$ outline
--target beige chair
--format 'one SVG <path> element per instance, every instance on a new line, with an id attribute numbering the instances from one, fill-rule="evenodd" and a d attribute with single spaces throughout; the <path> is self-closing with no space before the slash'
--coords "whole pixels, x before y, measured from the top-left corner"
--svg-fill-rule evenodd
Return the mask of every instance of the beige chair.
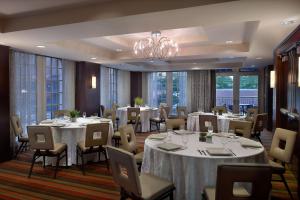
<path id="1" fill-rule="evenodd" d="M 218 121 L 217 116 L 213 115 L 199 115 L 199 122 L 200 132 L 207 132 L 209 128 L 204 125 L 208 122 L 210 122 L 213 128 L 213 132 L 216 133 L 218 133 Z"/>
<path id="2" fill-rule="evenodd" d="M 204 190 L 204 199 L 209 200 L 265 200 L 269 199 L 270 192 L 271 188 L 271 168 L 269 165 L 261 164 L 224 164 L 218 166 L 217 175 L 216 187 L 206 187 Z M 235 183 L 239 183 L 242 182 L 251 183 L 252 188 L 251 191 L 247 191 L 243 186 L 235 186 L 234 182 Z"/>
<path id="3" fill-rule="evenodd" d="M 212 110 L 212 112 L 217 113 L 221 115 L 224 113 L 227 113 L 227 108 L 224 106 L 215 106 Z"/>
<path id="4" fill-rule="evenodd" d="M 17 137 L 19 143 L 19 147 L 17 151 L 15 155 L 16 159 L 19 153 L 20 152 L 25 151 L 27 149 L 29 141 L 28 137 L 25 137 L 23 134 L 23 130 L 19 116 L 15 115 L 14 115 L 10 117 L 11 121 L 11 124 L 13 132 L 15 136 L 16 137 Z"/>
<path id="5" fill-rule="evenodd" d="M 268 113 L 264 113 L 262 114 L 257 114 L 255 118 L 254 123 L 252 130 L 253 130 L 252 132 L 252 136 L 256 138 L 260 141 L 261 144 L 262 142 L 260 136 L 262 131 L 264 130 L 264 125 L 266 120 L 267 114 Z"/>
<path id="6" fill-rule="evenodd" d="M 167 119 L 166 122 L 166 127 L 168 131 L 170 129 L 173 130 L 185 129 L 185 120 L 181 118 L 182 119 L 177 118 L 179 119 Z"/>
<path id="7" fill-rule="evenodd" d="M 233 130 L 235 134 L 240 135 L 246 138 L 250 138 L 251 137 L 252 123 L 253 122 L 241 120 L 230 120 L 229 125 L 229 130 Z"/>
<path id="8" fill-rule="evenodd" d="M 258 108 L 249 108 L 246 113 L 246 115 L 245 120 L 254 122 L 258 113 Z"/>
<path id="9" fill-rule="evenodd" d="M 108 146 L 108 154 L 110 158 L 110 164 L 114 181 L 121 187 L 120 194 L 122 199 L 126 199 L 129 197 L 132 199 L 136 199 L 143 200 L 141 199 L 149 200 L 164 199 L 169 196 L 173 200 L 173 191 L 175 188 L 171 182 L 149 174 L 139 174 L 137 168 L 135 159 L 133 155 L 129 152 L 114 147 Z"/>
<path id="10" fill-rule="evenodd" d="M 160 127 L 161 123 L 165 123 L 166 118 L 165 117 L 163 114 L 163 111 L 164 107 L 160 107 L 159 110 L 159 117 L 156 117 L 150 118 L 150 133 L 152 130 L 152 125 L 155 125 L 156 127 L 156 129 L 159 133 L 160 131 Z"/>
<path id="11" fill-rule="evenodd" d="M 101 153 L 103 153 L 105 157 L 107 168 L 109 171 L 109 166 L 106 149 L 105 146 L 107 145 L 109 129 L 109 123 L 99 123 L 95 124 L 88 124 L 86 127 L 86 133 L 85 140 L 81 142 L 77 143 L 76 159 L 76 163 L 78 166 L 78 161 L 79 155 L 81 158 L 81 165 L 82 173 L 85 174 L 84 165 L 84 155 L 93 153 L 97 152 L 99 161 L 100 163 L 100 157 Z"/>
<path id="12" fill-rule="evenodd" d="M 100 105 L 100 117 L 104 117 L 104 113 L 105 109 L 104 105 Z"/>
<path id="13" fill-rule="evenodd" d="M 275 174 L 279 175 L 281 178 L 281 180 L 273 180 L 275 181 L 279 181 L 283 182 L 292 200 L 294 198 L 293 197 L 284 176 L 285 170 L 285 164 L 290 162 L 292 157 L 293 152 L 297 134 L 297 132 L 292 131 L 280 128 L 276 128 L 273 138 L 269 155 L 273 158 L 273 160 L 269 160 L 269 163 L 272 167 L 272 173 Z M 281 143 L 282 141 L 285 142 L 285 147 L 282 148 Z M 276 161 L 280 161 L 281 163 L 276 162 Z"/>
<path id="14" fill-rule="evenodd" d="M 178 118 L 182 119 L 187 120 L 187 113 L 188 115 L 187 111 L 187 107 L 185 106 L 179 106 L 176 108 L 177 112 L 177 118 Z"/>
<path id="15" fill-rule="evenodd" d="M 129 152 L 134 153 L 134 155 L 136 162 L 140 169 L 143 159 L 143 152 L 137 152 L 137 146 L 135 133 L 132 125 L 125 125 L 120 127 L 121 145 L 120 147 L 124 150 L 128 151 Z M 127 140 L 130 138 L 130 141 Z"/>
<path id="16" fill-rule="evenodd" d="M 37 159 L 42 156 L 43 158 L 43 165 L 45 168 L 45 157 L 56 157 L 56 166 L 55 171 L 54 178 L 56 178 L 56 176 L 60 160 L 65 157 L 66 159 L 66 166 L 68 166 L 68 154 L 67 145 L 63 143 L 54 143 L 51 127 L 47 126 L 27 126 L 28 133 L 30 146 L 34 151 L 31 166 L 29 173 L 28 178 L 30 178 L 32 173 L 33 167 L 35 163 L 36 159 Z"/>
<path id="17" fill-rule="evenodd" d="M 70 118 L 70 111 L 68 110 L 57 110 L 55 111 L 54 112 L 54 118 L 58 118 L 66 116 L 69 116 Z"/>
<path id="18" fill-rule="evenodd" d="M 134 129 L 136 133 L 137 131 L 137 129 L 139 125 L 141 129 L 140 113 L 140 108 L 130 107 L 131 108 L 127 108 L 127 124 L 131 124 L 135 126 Z"/>

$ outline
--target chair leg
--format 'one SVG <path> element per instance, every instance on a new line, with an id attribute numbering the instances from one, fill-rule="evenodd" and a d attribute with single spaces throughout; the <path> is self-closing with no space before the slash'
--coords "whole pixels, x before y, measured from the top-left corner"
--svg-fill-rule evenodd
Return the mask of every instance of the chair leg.
<path id="1" fill-rule="evenodd" d="M 43 168 L 45 168 L 45 156 L 43 156 Z"/>
<path id="2" fill-rule="evenodd" d="M 101 160 L 101 150 L 99 148 L 98 155 L 98 162 L 102 161 Z"/>
<path id="3" fill-rule="evenodd" d="M 15 157 L 16 159 L 18 155 L 22 148 L 24 144 L 24 142 L 22 142 L 19 147 L 15 155 Z"/>
<path id="4" fill-rule="evenodd" d="M 107 167 L 108 172 L 109 170 L 109 164 L 107 156 L 107 152 L 105 148 L 103 152 L 104 154 Z"/>
<path id="5" fill-rule="evenodd" d="M 292 200 L 293 200 L 293 196 L 289 188 L 285 178 L 283 174 L 280 174 L 280 176 L 289 194 Z"/>
<path id="6" fill-rule="evenodd" d="M 174 190 L 170 191 L 170 198 L 168 199 L 173 200 L 173 191 Z"/>
<path id="7" fill-rule="evenodd" d="M 66 147 L 65 152 L 66 162 L 66 166 L 68 169 L 68 148 Z"/>
<path id="8" fill-rule="evenodd" d="M 160 123 L 156 123 L 157 132 L 160 132 Z"/>
<path id="9" fill-rule="evenodd" d="M 78 152 L 78 147 L 76 147 L 76 164 L 78 167 L 78 155 L 79 157 Z"/>
<path id="10" fill-rule="evenodd" d="M 81 164 L 82 174 L 85 175 L 84 162 L 84 158 L 82 150 L 81 153 Z"/>
<path id="11" fill-rule="evenodd" d="M 56 165 L 54 175 L 54 179 L 56 179 L 56 177 L 59 165 L 60 158 L 60 154 L 58 155 L 57 156 Z"/>
<path id="12" fill-rule="evenodd" d="M 33 167 L 35 163 L 36 153 L 34 153 L 32 160 L 31 166 L 30 169 L 28 176 L 28 178 L 30 178 L 32 173 Z"/>

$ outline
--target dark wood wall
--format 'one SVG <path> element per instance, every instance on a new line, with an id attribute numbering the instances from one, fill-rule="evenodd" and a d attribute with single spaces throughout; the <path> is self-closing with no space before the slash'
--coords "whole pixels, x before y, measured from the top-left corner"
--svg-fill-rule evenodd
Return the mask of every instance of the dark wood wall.
<path id="1" fill-rule="evenodd" d="M 274 67 L 276 74 L 276 85 L 274 99 L 275 104 L 273 105 L 273 109 L 275 113 L 276 127 L 286 128 L 287 129 L 297 131 L 298 133 L 294 151 L 294 155 L 292 161 L 291 167 L 293 171 L 297 177 L 298 181 L 298 197 L 300 197 L 300 177 L 299 173 L 300 165 L 300 119 L 295 119 L 284 114 L 280 112 L 281 107 L 287 110 L 292 113 L 296 113 L 300 114 L 300 88 L 298 87 L 296 82 L 300 77 L 297 76 L 298 68 L 297 64 L 293 66 L 291 57 L 288 56 L 293 50 L 295 53 L 297 44 L 300 42 L 300 26 L 298 26 L 293 33 L 292 33 L 276 48 L 275 53 Z M 295 56 L 297 60 L 300 55 L 299 54 Z M 286 57 L 286 59 L 282 58 Z"/>
<path id="2" fill-rule="evenodd" d="M 89 116 L 95 113 L 101 114 L 99 113 L 100 97 L 100 66 L 99 64 L 84 62 L 76 62 L 76 73 L 75 94 L 75 108 L 81 112 L 86 112 L 87 116 Z M 92 89 L 91 84 L 91 82 L 92 76 L 96 76 L 97 82 L 97 84 L 96 89 Z"/>
<path id="3" fill-rule="evenodd" d="M 142 97 L 142 72 L 131 72 L 130 75 L 130 98 L 131 106 L 134 106 L 134 99 L 137 97 Z"/>
<path id="4" fill-rule="evenodd" d="M 0 102 L 1 100 L 0 107 L 0 158 L 0 162 L 8 160 L 11 158 L 10 139 L 10 121 L 9 117 L 10 115 L 9 86 L 9 47 L 0 45 Z"/>
<path id="5" fill-rule="evenodd" d="M 264 76 L 265 76 L 264 80 L 264 84 L 265 90 L 264 88 L 265 94 L 264 93 L 265 105 L 265 112 L 266 112 L 268 116 L 267 118 L 267 122 L 266 126 L 267 130 L 272 131 L 273 129 L 273 92 L 273 88 L 270 87 L 270 72 L 274 69 L 273 65 L 271 65 L 266 67 L 265 66 L 264 72 Z"/>

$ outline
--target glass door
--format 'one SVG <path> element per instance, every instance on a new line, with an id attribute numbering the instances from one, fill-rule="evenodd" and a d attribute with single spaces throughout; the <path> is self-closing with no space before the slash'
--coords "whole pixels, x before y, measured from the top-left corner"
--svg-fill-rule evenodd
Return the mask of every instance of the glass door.
<path id="1" fill-rule="evenodd" d="M 234 80 L 234 76 L 229 75 L 217 75 L 216 78 L 216 106 L 225 106 L 231 112 L 233 111 L 233 107 L 234 103 L 233 98 L 233 90 L 234 90 L 233 86 Z"/>
<path id="2" fill-rule="evenodd" d="M 244 75 L 240 76 L 239 98 L 239 104 L 241 114 L 246 112 L 248 108 L 257 107 L 258 105 L 258 75 Z"/>

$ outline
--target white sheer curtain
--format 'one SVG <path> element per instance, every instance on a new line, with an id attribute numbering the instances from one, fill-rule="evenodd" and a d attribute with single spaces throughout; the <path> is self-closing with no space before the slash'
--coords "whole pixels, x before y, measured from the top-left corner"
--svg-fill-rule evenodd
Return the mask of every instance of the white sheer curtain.
<path id="1" fill-rule="evenodd" d="M 76 109 L 75 108 L 75 62 L 67 60 L 63 60 L 62 65 L 63 63 L 64 68 L 63 79 L 63 109 L 72 110 Z"/>
<path id="2" fill-rule="evenodd" d="M 30 54 L 16 51 L 11 52 L 10 76 L 10 80 L 11 86 L 10 90 L 11 108 L 11 115 L 17 115 L 20 117 L 22 125 L 24 132 L 26 132 L 26 126 L 37 123 L 37 72 L 36 57 L 34 54 Z"/>
<path id="3" fill-rule="evenodd" d="M 154 107 L 158 107 L 160 103 L 167 103 L 167 76 L 166 72 L 153 72 L 148 74 L 148 102 L 149 106 Z"/>
<path id="4" fill-rule="evenodd" d="M 117 77 L 117 97 L 118 102 L 117 102 L 119 106 L 126 106 L 129 104 L 130 104 L 130 71 L 118 70 Z"/>
<path id="5" fill-rule="evenodd" d="M 110 109 L 114 103 L 118 103 L 118 83 L 117 79 L 118 75 L 118 70 L 113 68 L 109 68 L 104 66 L 101 66 L 100 69 L 100 95 L 101 93 L 100 103 L 106 107 L 104 108 Z"/>

